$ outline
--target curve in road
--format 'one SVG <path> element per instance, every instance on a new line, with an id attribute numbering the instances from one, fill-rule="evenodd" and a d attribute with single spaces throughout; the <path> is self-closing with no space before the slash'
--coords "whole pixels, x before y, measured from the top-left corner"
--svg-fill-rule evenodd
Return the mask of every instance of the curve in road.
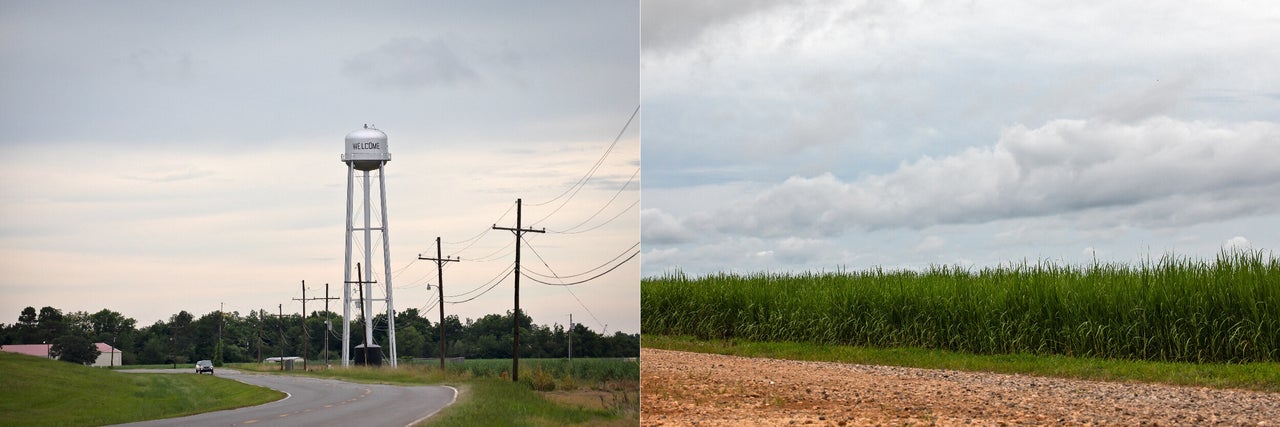
<path id="1" fill-rule="evenodd" d="M 343 381 L 294 376 L 246 374 L 230 370 L 221 370 L 216 375 L 250 384 L 267 387 L 287 393 L 287 398 L 257 406 L 213 412 L 183 417 L 124 424 L 126 426 L 281 426 L 352 425 L 409 426 L 426 419 L 457 399 L 457 390 L 447 386 L 401 386 L 351 383 Z"/>

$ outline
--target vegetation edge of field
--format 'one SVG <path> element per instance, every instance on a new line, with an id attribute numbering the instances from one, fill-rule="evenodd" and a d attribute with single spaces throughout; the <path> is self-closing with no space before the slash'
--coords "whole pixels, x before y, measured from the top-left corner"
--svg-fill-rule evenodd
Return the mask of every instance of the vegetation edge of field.
<path id="1" fill-rule="evenodd" d="M 887 348 L 918 347 L 978 354 L 1024 353 L 1134 360 L 1211 363 L 1280 362 L 1280 257 L 1260 251 L 1223 252 L 1213 261 L 1166 256 L 1133 264 L 1061 265 L 1047 261 L 975 269 L 952 266 L 934 266 L 924 271 L 871 269 L 853 271 L 781 273 L 722 273 L 691 277 L 677 271 L 641 280 L 641 318 L 643 334 L 684 335 L 713 340 L 786 341 Z"/>
<path id="2" fill-rule="evenodd" d="M 793 342 L 761 342 L 741 340 L 704 340 L 689 336 L 654 335 L 646 333 L 643 337 L 642 348 L 673 350 L 750 357 L 895 366 L 918 368 L 988 372 L 1118 382 L 1140 382 L 1225 389 L 1242 389 L 1280 393 L 1280 363 L 1272 362 L 1237 363 L 1210 363 L 1162 362 L 1025 354 L 982 355 L 916 348 L 877 348 Z"/>

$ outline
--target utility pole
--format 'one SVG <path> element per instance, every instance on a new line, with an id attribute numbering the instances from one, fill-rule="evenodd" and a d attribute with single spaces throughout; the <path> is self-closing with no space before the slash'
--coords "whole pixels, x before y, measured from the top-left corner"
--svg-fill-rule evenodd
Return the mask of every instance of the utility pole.
<path id="1" fill-rule="evenodd" d="M 309 331 L 306 324 L 306 320 L 308 313 L 305 308 L 306 302 L 310 300 L 325 300 L 326 308 L 326 327 L 329 323 L 327 318 L 328 308 L 328 300 L 338 298 L 328 298 L 328 284 L 326 284 L 326 296 L 323 298 L 306 298 L 306 293 L 305 280 L 302 280 L 302 298 L 295 298 L 293 299 L 302 302 L 302 324 L 304 336 L 303 340 L 304 349 L 303 353 L 304 365 L 304 371 L 308 370 L 308 355 Z M 325 352 L 326 366 L 327 368 L 328 348 L 328 331 L 324 333 L 325 343 Z"/>
<path id="2" fill-rule="evenodd" d="M 570 365 L 570 369 L 572 369 L 572 336 L 573 326 L 572 313 L 570 313 L 569 316 L 568 346 L 568 358 Z"/>
<path id="3" fill-rule="evenodd" d="M 373 284 L 377 281 L 365 281 L 361 271 L 361 263 L 356 263 L 357 276 L 358 280 L 344 282 L 347 284 L 358 284 L 358 292 L 361 297 L 362 316 L 365 323 L 364 346 L 364 365 L 368 367 L 370 362 L 368 353 L 371 340 L 370 336 L 372 332 L 371 320 L 368 315 L 369 307 L 365 303 L 363 289 L 365 283 Z"/>
<path id="4" fill-rule="evenodd" d="M 443 294 L 443 268 L 445 262 L 458 262 L 461 258 L 446 258 L 442 257 L 441 239 L 438 235 L 436 239 L 437 253 L 437 258 L 425 258 L 419 255 L 418 259 L 434 261 L 437 263 L 438 271 L 438 292 L 439 298 L 438 303 L 440 315 L 440 320 L 438 326 L 440 338 L 439 337 L 440 368 L 443 372 L 445 368 L 445 351 L 446 347 L 445 340 L 445 320 Z"/>
<path id="5" fill-rule="evenodd" d="M 284 337 L 282 327 L 283 319 L 282 308 L 282 304 L 279 304 L 278 307 L 279 312 L 277 325 L 280 338 L 280 343 L 279 343 L 281 354 L 279 362 L 280 364 L 281 371 L 283 371 L 285 366 L 284 359 Z"/>
<path id="6" fill-rule="evenodd" d="M 324 350 L 325 368 L 329 369 L 329 336 L 332 331 L 332 326 L 330 321 L 329 300 L 339 299 L 335 297 L 329 297 L 329 284 L 326 282 L 325 307 L 326 318 L 325 322 L 326 330 L 324 334 Z"/>
<path id="7" fill-rule="evenodd" d="M 545 233 L 545 228 L 541 230 L 521 228 L 521 211 L 522 201 L 518 197 L 517 202 L 517 219 L 515 228 L 499 227 L 496 224 L 491 228 L 499 230 L 506 230 L 511 231 L 515 234 L 516 244 L 514 273 L 514 302 L 513 325 L 513 357 L 512 378 L 513 382 L 518 382 L 519 338 L 519 327 L 520 311 L 519 302 L 520 254 L 522 234 L 526 232 Z"/>
<path id="8" fill-rule="evenodd" d="M 255 313 L 258 321 L 257 324 L 257 333 L 258 355 L 257 359 L 258 359 L 260 364 L 263 363 L 262 354 L 262 333 L 263 313 L 265 310 L 260 310 Z"/>
<path id="9" fill-rule="evenodd" d="M 223 348 L 222 331 L 224 320 L 224 315 L 225 303 L 220 301 L 219 319 L 217 356 L 217 361 L 220 365 L 223 361 Z"/>
<path id="10" fill-rule="evenodd" d="M 302 299 L 294 299 L 302 302 L 302 317 L 303 343 L 304 349 L 303 353 L 304 367 L 304 372 L 308 370 L 308 348 L 309 334 L 306 327 L 306 320 L 307 312 L 305 308 L 306 302 L 306 293 L 305 280 L 301 280 L 302 292 Z"/>

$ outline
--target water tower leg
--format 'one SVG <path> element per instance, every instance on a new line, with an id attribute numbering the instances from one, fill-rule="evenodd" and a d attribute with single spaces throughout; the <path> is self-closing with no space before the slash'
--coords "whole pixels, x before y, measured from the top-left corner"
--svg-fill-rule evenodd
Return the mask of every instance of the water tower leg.
<path id="1" fill-rule="evenodd" d="M 365 282 L 362 312 L 365 322 L 365 333 L 367 338 L 366 342 L 370 345 L 376 344 L 373 333 L 373 318 L 371 314 L 373 287 L 371 257 L 371 217 L 369 171 L 365 170 L 363 174 L 363 186 L 364 238 L 363 242 L 364 250 L 364 272 L 365 277 L 361 279 Z M 366 360 L 366 364 L 370 362 Z"/>
<path id="2" fill-rule="evenodd" d="M 350 360 L 350 329 L 351 279 L 351 271 L 353 228 L 353 205 L 354 167 L 348 163 L 347 195 L 345 241 L 343 310 L 342 367 L 348 367 Z"/>
<path id="3" fill-rule="evenodd" d="M 388 322 L 388 343 L 390 362 L 391 367 L 397 367 L 397 361 L 398 357 L 396 344 L 395 313 L 393 301 L 393 291 L 389 244 L 389 231 L 385 185 L 385 170 L 379 166 L 379 176 L 381 207 L 381 219 L 383 239 L 384 276 L 386 297 L 386 303 Z"/>

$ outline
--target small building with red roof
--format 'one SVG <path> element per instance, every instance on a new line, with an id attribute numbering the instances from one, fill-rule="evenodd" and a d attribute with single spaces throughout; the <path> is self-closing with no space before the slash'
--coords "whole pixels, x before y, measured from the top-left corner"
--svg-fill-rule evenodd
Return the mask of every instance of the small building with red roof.
<path id="1" fill-rule="evenodd" d="M 49 355 L 52 344 L 15 344 L 0 346 L 0 351 L 53 359 Z M 122 352 L 107 344 L 99 342 L 94 344 L 100 353 L 96 361 L 89 366 L 107 367 L 122 365 Z"/>

